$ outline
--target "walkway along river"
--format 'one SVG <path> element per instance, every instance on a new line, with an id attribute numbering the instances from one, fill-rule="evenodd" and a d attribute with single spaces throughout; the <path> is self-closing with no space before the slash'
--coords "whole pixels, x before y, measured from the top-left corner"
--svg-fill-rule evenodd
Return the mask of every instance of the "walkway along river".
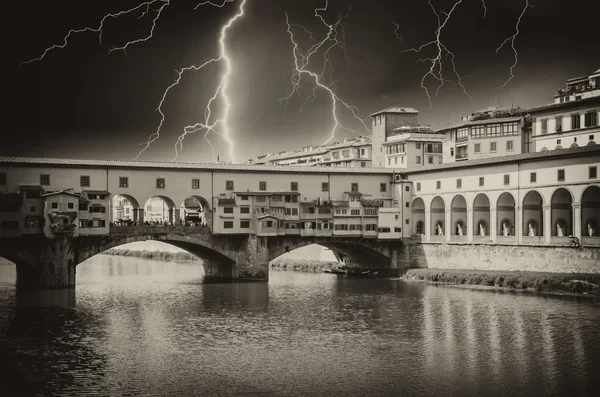
<path id="1" fill-rule="evenodd" d="M 230 284 L 202 284 L 202 267 L 192 262 L 161 262 L 138 258 L 97 255 L 77 268 L 77 290 L 16 293 L 13 265 L 0 265 L 0 350 L 3 378 L 0 395 L 98 395 L 351 396 L 438 396 L 477 395 L 482 396 L 595 395 L 600 364 L 600 308 L 589 299 L 552 298 L 500 292 L 463 290 L 395 280 L 342 278 L 331 274 L 272 271 L 268 283 Z"/>

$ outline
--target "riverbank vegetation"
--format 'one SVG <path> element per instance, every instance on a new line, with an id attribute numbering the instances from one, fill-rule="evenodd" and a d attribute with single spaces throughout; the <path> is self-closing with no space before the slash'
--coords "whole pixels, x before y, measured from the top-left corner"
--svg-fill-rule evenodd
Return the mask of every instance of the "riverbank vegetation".
<path id="1" fill-rule="evenodd" d="M 179 252 L 157 251 L 129 250 L 123 249 L 111 249 L 103 253 L 109 255 L 132 257 L 162 261 L 198 261 L 202 259 L 188 252 Z"/>
<path id="2" fill-rule="evenodd" d="M 428 269 L 410 269 L 404 274 L 403 279 L 410 280 L 419 280 L 457 285 L 464 285 L 500 287 L 518 290 L 525 290 L 549 293 L 568 293 L 592 295 L 600 295 L 600 274 L 551 273 L 521 272 L 477 271 L 462 270 Z"/>
<path id="3" fill-rule="evenodd" d="M 271 269 L 280 270 L 288 270 L 306 272 L 322 272 L 326 269 L 330 269 L 335 262 L 321 261 L 310 261 L 302 259 L 280 259 L 273 261 L 270 265 Z"/>

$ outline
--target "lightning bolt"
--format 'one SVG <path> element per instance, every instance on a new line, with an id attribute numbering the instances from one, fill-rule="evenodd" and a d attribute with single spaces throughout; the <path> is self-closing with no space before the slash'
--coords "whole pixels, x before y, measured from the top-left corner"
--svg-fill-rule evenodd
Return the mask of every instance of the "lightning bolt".
<path id="1" fill-rule="evenodd" d="M 394 22 L 392 22 L 395 26 L 395 28 L 394 33 L 397 39 L 401 40 L 401 43 L 403 43 L 403 36 L 402 38 L 399 34 L 400 25 Z"/>
<path id="2" fill-rule="evenodd" d="M 328 80 L 332 80 L 334 70 L 331 58 L 332 51 L 337 48 L 342 50 L 345 58 L 349 61 L 346 53 L 345 34 L 342 24 L 343 19 L 349 14 L 340 16 L 335 23 L 328 24 L 322 14 L 327 10 L 329 4 L 326 0 L 324 7 L 316 8 L 314 14 L 327 29 L 325 37 L 312 45 L 305 51 L 301 47 L 295 37 L 292 28 L 297 27 L 308 33 L 312 42 L 313 35 L 306 28 L 300 25 L 290 23 L 288 13 L 284 11 L 287 29 L 293 49 L 294 69 L 290 78 L 291 89 L 288 95 L 280 99 L 280 102 L 285 102 L 285 113 L 292 98 L 296 95 L 304 100 L 300 112 L 308 101 L 316 99 L 317 91 L 324 91 L 331 101 L 332 109 L 332 117 L 334 124 L 327 139 L 323 144 L 327 144 L 335 139 L 336 131 L 341 129 L 357 134 L 361 133 L 346 126 L 341 122 L 338 113 L 340 108 L 346 109 L 354 119 L 361 123 L 366 132 L 370 130 L 361 117 L 358 108 L 344 101 L 337 95 L 332 87 L 335 81 L 328 84 L 324 81 L 327 68 L 332 69 Z M 314 84 L 311 95 L 303 98 L 300 85 L 304 76 Z M 311 67 L 311 58 L 321 51 L 324 62 L 320 72 Z"/>
<path id="3" fill-rule="evenodd" d="M 462 89 L 465 95 L 469 97 L 472 103 L 472 98 L 462 83 L 462 79 L 456 68 L 454 52 L 453 54 L 442 41 L 441 37 L 442 31 L 450 19 L 457 7 L 461 4 L 463 0 L 456 1 L 449 12 L 437 11 L 432 4 L 430 0 L 428 0 L 428 4 L 437 18 L 438 26 L 435 32 L 435 39 L 416 48 L 411 48 L 403 50 L 402 52 L 412 51 L 418 54 L 427 47 L 434 46 L 437 48 L 437 55 L 432 58 L 424 58 L 418 59 L 418 62 L 430 62 L 430 66 L 428 71 L 423 77 L 421 81 L 421 86 L 424 90 L 428 98 L 430 109 L 432 106 L 432 99 L 438 95 L 445 82 L 450 82 L 443 77 L 443 65 L 448 56 L 451 61 L 452 69 L 458 80 L 458 84 Z M 432 77 L 439 83 L 433 96 L 425 84 L 427 77 Z M 443 19 L 440 14 L 444 15 Z"/>
<path id="4" fill-rule="evenodd" d="M 484 19 L 487 15 L 487 6 L 485 0 L 482 0 L 482 4 L 484 11 Z"/>
<path id="5" fill-rule="evenodd" d="M 22 62 L 19 66 L 19 70 L 23 65 L 32 63 L 37 61 L 41 61 L 51 51 L 59 49 L 64 49 L 68 44 L 69 38 L 73 35 L 86 32 L 93 32 L 98 34 L 99 44 L 102 44 L 102 37 L 105 22 L 110 19 L 116 19 L 124 15 L 130 14 L 136 11 L 142 10 L 138 18 L 142 18 L 150 12 L 151 6 L 160 3 L 160 7 L 156 10 L 156 14 L 152 21 L 152 25 L 149 33 L 147 36 L 132 40 L 127 42 L 123 45 L 109 49 L 109 53 L 115 50 L 125 50 L 128 46 L 149 40 L 152 36 L 157 22 L 165 8 L 169 5 L 171 0 L 150 0 L 142 3 L 135 7 L 115 13 L 108 13 L 102 18 L 98 27 L 94 28 L 90 27 L 86 27 L 79 29 L 72 29 L 64 36 L 62 44 L 55 44 L 45 49 L 41 56 Z"/>
<path id="6" fill-rule="evenodd" d="M 233 162 L 234 158 L 233 150 L 235 145 L 229 134 L 231 130 L 229 126 L 229 112 L 231 107 L 231 103 L 227 94 L 227 90 L 229 85 L 229 80 L 232 70 L 231 60 L 228 54 L 225 42 L 227 36 L 227 32 L 237 20 L 244 16 L 244 7 L 247 0 L 241 0 L 237 13 L 231 17 L 221 29 L 219 41 L 219 57 L 208 61 L 198 67 L 191 67 L 187 69 L 199 70 L 211 63 L 224 61 L 226 71 L 222 74 L 220 82 L 213 95 L 208 102 L 204 112 L 204 121 L 184 127 L 184 132 L 178 138 L 175 144 L 175 156 L 173 159 L 174 162 L 183 148 L 183 141 L 187 135 L 200 131 L 205 130 L 204 138 L 211 148 L 214 160 L 216 160 L 214 146 L 208 138 L 208 133 L 213 132 L 223 137 L 228 145 L 228 151 L 229 157 Z M 223 105 L 223 114 L 221 118 L 211 122 L 212 112 L 212 104 L 219 98 Z M 233 0 L 225 0 L 222 4 L 218 4 L 208 1 L 199 4 L 198 6 L 208 4 L 219 7 L 223 7 L 227 2 L 233 2 Z M 171 88 L 178 83 L 181 76 L 181 72 L 179 72 L 178 80 L 168 88 Z M 222 126 L 223 131 L 215 130 L 218 124 Z M 139 156 L 146 148 L 137 155 Z"/>
<path id="7" fill-rule="evenodd" d="M 518 55 L 517 51 L 515 47 L 515 42 L 516 38 L 519 34 L 519 27 L 522 19 L 526 12 L 529 7 L 531 7 L 528 0 L 526 0 L 526 3 L 517 21 L 514 34 L 503 41 L 501 45 L 496 49 L 496 54 L 500 51 L 507 42 L 511 41 L 511 47 L 513 51 L 514 55 L 514 62 L 510 68 L 510 77 L 506 80 L 504 84 L 498 87 L 498 89 L 503 88 L 515 77 L 513 71 L 516 66 L 518 62 Z"/>

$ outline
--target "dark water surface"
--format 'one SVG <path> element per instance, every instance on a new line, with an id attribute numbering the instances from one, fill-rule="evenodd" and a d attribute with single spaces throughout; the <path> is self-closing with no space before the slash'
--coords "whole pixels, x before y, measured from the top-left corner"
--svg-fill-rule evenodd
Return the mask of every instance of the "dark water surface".
<path id="1" fill-rule="evenodd" d="M 166 263 L 128 257 L 97 256 L 77 267 L 77 291 L 47 291 L 43 293 L 17 293 L 14 284 L 14 266 L 0 265 L 0 350 L 1 368 L 0 395 L 49 395 L 248 396 L 435 396 L 478 395 L 482 396 L 593 395 L 599 392 L 600 358 L 600 306 L 590 301 L 440 287 L 391 280 L 345 279 L 334 275 L 271 271 L 269 284 L 201 284 L 202 267 L 191 263 Z"/>

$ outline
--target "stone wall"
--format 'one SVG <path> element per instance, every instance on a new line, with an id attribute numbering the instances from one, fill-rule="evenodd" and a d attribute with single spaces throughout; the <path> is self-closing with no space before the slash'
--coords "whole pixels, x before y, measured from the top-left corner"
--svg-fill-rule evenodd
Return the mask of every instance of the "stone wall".
<path id="1" fill-rule="evenodd" d="M 600 273 L 600 248 L 586 248 L 519 246 L 455 244 L 407 243 L 402 253 L 402 264 L 407 267 L 472 270 L 548 272 L 555 273 Z"/>

